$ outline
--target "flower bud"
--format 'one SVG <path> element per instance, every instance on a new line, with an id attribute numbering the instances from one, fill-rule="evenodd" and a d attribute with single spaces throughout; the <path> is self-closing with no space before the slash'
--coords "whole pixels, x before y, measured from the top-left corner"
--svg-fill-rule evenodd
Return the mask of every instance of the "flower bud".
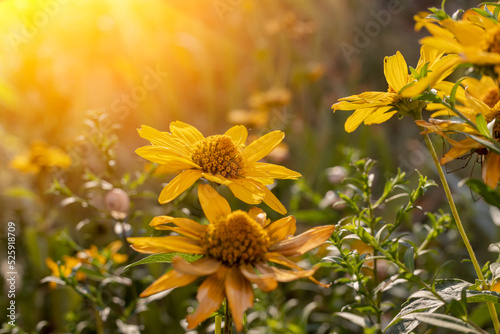
<path id="1" fill-rule="evenodd" d="M 105 201 L 106 208 L 110 211 L 112 217 L 117 220 L 121 220 L 126 217 L 130 207 L 130 200 L 128 194 L 123 190 L 118 188 L 114 188 L 106 194 Z"/>

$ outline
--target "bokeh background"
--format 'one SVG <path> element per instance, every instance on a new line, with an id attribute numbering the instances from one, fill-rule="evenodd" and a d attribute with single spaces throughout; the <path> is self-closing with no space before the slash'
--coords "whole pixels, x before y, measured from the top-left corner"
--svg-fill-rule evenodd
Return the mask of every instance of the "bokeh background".
<path id="1" fill-rule="evenodd" d="M 105 113 L 104 132 L 111 130 L 116 141 L 112 181 L 149 167 L 133 151 L 147 143 L 138 136 L 136 129 L 145 124 L 167 132 L 170 121 L 180 120 L 194 125 L 206 135 L 224 132 L 232 124 L 245 124 L 255 136 L 274 130 L 286 131 L 285 143 L 274 152 L 271 159 L 303 174 L 298 191 L 285 181 L 276 191 L 292 209 L 303 226 L 336 222 L 343 212 L 311 213 L 319 199 L 332 189 L 332 166 L 346 167 L 353 158 L 367 156 L 378 161 L 377 172 L 381 184 L 399 168 L 414 176 L 415 168 L 437 180 L 417 128 L 408 120 L 395 118 L 380 126 L 362 126 L 352 134 L 345 133 L 343 125 L 349 113 L 332 114 L 331 106 L 339 98 L 369 90 L 385 91 L 387 86 L 383 73 L 383 58 L 401 50 L 409 65 L 416 65 L 419 55 L 418 39 L 427 33 L 414 31 L 413 15 L 432 6 L 440 7 L 442 1 L 288 0 L 121 0 L 1 0 L 0 6 L 0 203 L 3 243 L 8 220 L 17 223 L 17 265 L 22 279 L 18 280 L 18 325 L 29 332 L 39 326 L 42 332 L 70 332 L 66 326 L 78 317 L 77 307 L 82 299 L 66 288 L 52 289 L 39 281 L 51 273 L 45 264 L 45 257 L 59 259 L 72 248 L 58 241 L 63 232 L 87 248 L 92 243 L 104 246 L 117 238 L 113 227 L 92 217 L 95 213 L 76 206 L 60 205 L 61 197 L 47 192 L 54 177 L 65 182 L 68 187 L 102 202 L 100 191 L 87 192 L 81 179 L 84 168 L 101 175 L 107 171 L 92 146 L 90 116 Z M 185 300 L 194 298 L 194 290 L 185 288 L 154 304 L 141 317 L 146 333 L 182 332 L 179 322 L 186 313 Z M 472 206 L 473 197 L 467 188 L 456 187 L 455 192 L 474 244 L 484 245 L 498 240 L 498 232 L 486 205 L 479 201 Z M 72 160 L 72 164 L 40 169 L 16 166 L 13 161 L 23 159 L 36 143 L 64 151 Z M 152 199 L 138 196 L 131 200 L 139 218 L 130 220 L 131 234 L 147 228 L 148 218 L 167 211 Z M 462 177 L 477 174 L 481 168 L 474 159 L 450 167 L 450 183 L 456 185 Z M 422 205 L 424 210 L 433 211 L 446 206 L 440 188 L 429 193 Z M 449 231 L 448 239 L 438 246 L 446 254 L 465 254 L 453 231 Z M 480 1 L 448 1 L 447 12 L 478 5 Z M 278 309 L 289 299 L 286 288 L 273 297 Z M 169 176 L 159 176 L 149 186 L 157 194 Z M 157 277 L 165 268 L 150 266 L 145 274 Z M 489 252 L 477 254 L 483 263 L 492 256 Z M 461 265 L 457 264 L 448 270 L 461 272 Z M 302 191 L 300 201 L 292 196 Z M 3 253 L 2 272 L 6 272 Z M 85 219 L 92 221 L 82 228 Z M 328 297 L 334 300 L 338 292 Z"/>

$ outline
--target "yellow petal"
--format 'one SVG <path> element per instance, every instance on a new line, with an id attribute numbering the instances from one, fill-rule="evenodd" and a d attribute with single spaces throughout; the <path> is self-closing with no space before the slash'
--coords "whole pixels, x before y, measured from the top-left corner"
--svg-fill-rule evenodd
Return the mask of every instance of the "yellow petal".
<path id="1" fill-rule="evenodd" d="M 364 109 L 359 109 L 355 110 L 353 114 L 346 120 L 345 125 L 345 131 L 349 133 L 352 132 L 357 129 L 358 126 L 368 117 L 378 109 L 379 108 L 362 108 Z"/>
<path id="2" fill-rule="evenodd" d="M 267 253 L 266 257 L 268 261 L 288 267 L 299 271 L 305 270 L 302 268 L 294 262 L 285 257 L 278 253 Z M 316 284 L 326 288 L 327 288 L 332 285 L 330 284 L 324 284 L 320 282 L 310 275 L 309 277 L 307 278 Z"/>
<path id="3" fill-rule="evenodd" d="M 215 175 L 211 173 L 203 173 L 202 175 L 206 180 L 220 184 L 227 185 L 231 183 L 232 183 L 232 181 L 227 179 L 221 175 Z"/>
<path id="4" fill-rule="evenodd" d="M 178 272 L 175 269 L 170 271 L 163 275 L 154 282 L 145 290 L 140 294 L 140 297 L 146 297 L 159 292 L 169 289 L 186 286 L 194 281 L 199 275 L 188 275 Z"/>
<path id="5" fill-rule="evenodd" d="M 476 113 L 477 114 L 482 113 L 486 118 L 490 117 L 490 114 L 493 113 L 493 112 L 490 107 L 480 100 L 469 95 L 467 91 L 466 91 L 465 95 L 466 95 L 467 100 Z"/>
<path id="6" fill-rule="evenodd" d="M 267 204 L 270 208 L 279 213 L 283 215 L 287 213 L 286 209 L 276 196 L 264 185 L 262 185 L 262 189 L 264 190 L 265 194 L 265 196 L 263 200 L 265 204 Z"/>
<path id="7" fill-rule="evenodd" d="M 250 179 L 236 179 L 228 186 L 234 195 L 234 196 L 246 203 L 251 204 L 257 204 L 261 202 L 266 195 L 265 191 L 262 189 L 266 187 L 257 182 Z"/>
<path id="8" fill-rule="evenodd" d="M 389 111 L 389 110 L 393 109 L 392 105 L 387 107 L 383 107 L 379 108 L 373 113 L 368 116 L 364 121 L 364 123 L 368 125 L 375 124 L 379 124 L 384 122 L 388 120 L 396 113 L 397 113 L 397 110 Z"/>
<path id="9" fill-rule="evenodd" d="M 207 219 L 212 223 L 218 220 L 218 218 L 227 216 L 231 213 L 231 209 L 228 202 L 220 195 L 209 185 L 204 184 L 198 187 L 198 194 L 200 203 Z"/>
<path id="10" fill-rule="evenodd" d="M 449 53 L 453 53 L 458 54 L 462 52 L 463 48 L 455 39 L 451 39 L 442 37 L 438 37 L 428 36 L 430 37 L 425 37 L 419 40 L 420 44 L 428 45 L 430 46 Z"/>
<path id="11" fill-rule="evenodd" d="M 170 124 L 170 130 L 172 134 L 190 144 L 194 144 L 199 141 L 204 139 L 204 137 L 199 130 L 198 131 L 195 127 L 183 122 L 179 121 L 175 121 Z"/>
<path id="12" fill-rule="evenodd" d="M 294 171 L 278 165 L 268 163 L 256 162 L 246 167 L 245 176 L 250 177 L 256 177 L 254 178 L 264 177 L 276 179 L 296 179 L 302 176 L 301 174 Z"/>
<path id="13" fill-rule="evenodd" d="M 187 169 L 173 179 L 165 186 L 160 194 L 159 199 L 159 203 L 163 204 L 167 203 L 178 197 L 178 196 L 194 184 L 202 175 L 201 170 L 193 169 Z"/>
<path id="14" fill-rule="evenodd" d="M 253 302 L 254 296 L 252 287 L 249 281 L 243 276 L 238 267 L 232 267 L 227 274 L 225 284 L 225 291 L 233 319 L 237 330 L 240 331 L 243 329 L 243 316 L 245 311 L 249 308 L 253 306 Z"/>
<path id="15" fill-rule="evenodd" d="M 199 241 L 182 236 L 167 236 L 165 237 L 135 237 L 127 238 L 127 241 L 132 244 L 131 247 L 138 252 L 150 254 L 177 252 L 195 254 L 204 254 L 203 248 L 200 245 Z"/>
<path id="16" fill-rule="evenodd" d="M 399 51 L 393 56 L 385 57 L 384 62 L 384 73 L 387 81 L 389 85 L 395 92 L 399 92 L 408 82 L 408 67 L 406 61 L 402 55 Z"/>
<path id="17" fill-rule="evenodd" d="M 271 245 L 269 249 L 270 252 L 275 252 L 280 253 L 284 256 L 296 256 L 301 255 L 314 248 L 324 243 L 331 235 L 335 229 L 335 226 L 331 225 L 326 225 L 312 228 L 309 230 L 299 235 L 276 243 Z"/>
<path id="18" fill-rule="evenodd" d="M 270 238 L 272 243 L 283 240 L 288 237 L 293 236 L 296 230 L 296 221 L 294 216 L 289 216 L 278 220 L 270 224 L 266 229 L 267 232 Z"/>
<path id="19" fill-rule="evenodd" d="M 136 149 L 135 153 L 144 158 L 148 160 L 168 167 L 174 169 L 201 168 L 189 158 L 187 158 L 173 153 L 165 147 L 158 146 L 144 146 Z"/>
<path id="20" fill-rule="evenodd" d="M 484 182 L 490 187 L 494 189 L 496 188 L 500 180 L 500 155 L 492 152 L 489 152 L 484 163 L 482 170 L 482 177 Z"/>
<path id="21" fill-rule="evenodd" d="M 186 317 L 188 324 L 188 329 L 193 329 L 201 322 L 208 318 L 214 312 L 219 308 L 225 296 L 225 284 L 224 284 L 227 271 L 226 267 L 222 266 L 218 272 L 207 277 L 200 286 L 197 293 L 197 299 L 199 303 L 198 307 L 194 313 L 190 314 Z"/>
<path id="22" fill-rule="evenodd" d="M 59 268 L 57 264 L 50 258 L 46 258 L 45 260 L 47 267 L 51 270 L 53 275 L 59 276 Z"/>
<path id="23" fill-rule="evenodd" d="M 176 218 L 168 216 L 157 216 L 148 224 L 158 230 L 171 230 L 188 237 L 199 239 L 201 235 L 205 232 L 205 227 L 199 223 L 190 219 L 186 218 Z M 166 225 L 171 223 L 177 225 L 177 228 L 170 226 Z"/>
<path id="24" fill-rule="evenodd" d="M 237 147 L 244 147 L 246 141 L 248 136 L 248 132 L 245 126 L 241 125 L 237 125 L 232 127 L 225 132 L 225 135 L 229 136 Z"/>
<path id="25" fill-rule="evenodd" d="M 485 34 L 484 29 L 476 25 L 475 23 L 462 20 L 457 21 L 450 19 L 444 19 L 441 23 L 441 25 L 452 33 L 456 38 L 459 43 L 465 46 L 475 46 L 473 47 L 481 48 L 482 39 Z"/>
<path id="26" fill-rule="evenodd" d="M 221 266 L 221 262 L 214 259 L 205 257 L 190 263 L 186 261 L 181 257 L 175 257 L 173 260 L 173 265 L 175 270 L 184 274 L 201 276 L 205 276 L 210 275 L 216 272 Z"/>
<path id="27" fill-rule="evenodd" d="M 262 274 L 260 275 L 256 274 L 252 266 L 250 265 L 241 265 L 239 268 L 244 277 L 253 283 L 255 283 L 259 289 L 265 292 L 269 292 L 274 290 L 277 286 L 277 281 L 272 274 Z"/>
<path id="28" fill-rule="evenodd" d="M 269 133 L 265 135 L 254 141 L 243 150 L 243 156 L 247 161 L 252 162 L 258 161 L 264 157 L 272 151 L 283 139 L 285 135 L 282 131 L 277 130 Z"/>
<path id="29" fill-rule="evenodd" d="M 268 221 L 270 221 L 267 217 L 266 213 L 261 209 L 256 207 L 252 207 L 248 212 L 248 215 L 252 218 L 262 226 L 264 227 Z"/>
<path id="30" fill-rule="evenodd" d="M 162 146 L 169 149 L 172 153 L 180 156 L 189 157 L 190 153 L 189 147 L 184 144 L 179 140 L 167 132 L 162 132 L 146 125 L 142 125 L 138 132 L 141 137 L 149 141 L 156 146 Z"/>
<path id="31" fill-rule="evenodd" d="M 308 270 L 295 271 L 277 268 L 263 263 L 258 263 L 260 264 L 256 264 L 257 269 L 264 274 L 272 274 L 278 282 L 287 282 L 301 278 L 308 277 L 312 276 L 316 271 L 320 267 L 316 266 Z"/>

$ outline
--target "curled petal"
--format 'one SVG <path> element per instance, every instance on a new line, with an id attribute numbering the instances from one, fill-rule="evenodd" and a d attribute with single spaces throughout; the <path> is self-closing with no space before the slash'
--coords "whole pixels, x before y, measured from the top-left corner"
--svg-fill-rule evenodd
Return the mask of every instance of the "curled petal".
<path id="1" fill-rule="evenodd" d="M 271 223 L 266 229 L 270 238 L 272 243 L 283 240 L 288 237 L 294 235 L 296 230 L 296 222 L 295 217 L 291 216 L 286 217 Z"/>
<path id="2" fill-rule="evenodd" d="M 131 247 L 138 252 L 150 254 L 161 253 L 166 253 L 177 252 L 195 254 L 203 254 L 203 249 L 200 245 L 199 241 L 182 236 L 167 236 L 165 237 L 137 237 L 127 238 L 127 241 L 131 243 Z"/>
<path id="3" fill-rule="evenodd" d="M 237 331 L 241 331 L 243 327 L 243 321 L 242 321 L 244 312 L 249 308 L 253 306 L 253 302 L 254 296 L 252 287 L 250 283 L 236 266 L 228 271 L 225 282 L 225 292 Z"/>
<path id="4" fill-rule="evenodd" d="M 252 207 L 248 212 L 248 215 L 252 218 L 262 226 L 265 226 L 268 221 L 270 221 L 267 217 L 266 213 L 261 209 L 256 207 Z"/>
<path id="5" fill-rule="evenodd" d="M 248 265 L 241 265 L 240 268 L 241 273 L 251 282 L 256 284 L 259 289 L 265 292 L 269 292 L 274 290 L 277 286 L 277 281 L 272 274 L 263 274 L 259 275 L 255 273 L 252 266 Z"/>
<path id="6" fill-rule="evenodd" d="M 225 267 L 221 267 L 217 273 L 207 277 L 200 286 L 197 293 L 197 299 L 199 303 L 198 307 L 194 313 L 188 315 L 186 318 L 188 322 L 188 329 L 193 329 L 201 322 L 208 318 L 211 314 L 217 310 L 221 304 L 225 296 L 225 277 L 228 269 Z"/>
<path id="7" fill-rule="evenodd" d="M 175 270 L 184 274 L 201 276 L 205 276 L 210 275 L 216 272 L 220 267 L 221 263 L 214 259 L 205 257 L 194 262 L 190 263 L 186 261 L 181 257 L 175 257 L 173 260 L 173 265 Z"/>
<path id="8" fill-rule="evenodd" d="M 144 291 L 140 295 L 140 297 L 146 297 L 159 292 L 169 289 L 186 286 L 194 281 L 199 275 L 190 275 L 179 272 L 173 269 L 160 277 L 154 282 Z"/>
<path id="9" fill-rule="evenodd" d="M 198 187 L 198 192 L 199 200 L 206 217 L 210 222 L 214 222 L 221 217 L 225 217 L 231 213 L 231 209 L 228 203 L 225 198 L 218 194 L 216 190 L 209 185 L 205 184 Z"/>
<path id="10" fill-rule="evenodd" d="M 283 240 L 271 245 L 269 249 L 270 252 L 275 252 L 280 253 L 284 256 L 296 256 L 301 255 L 314 248 L 324 243 L 331 235 L 335 229 L 335 225 L 327 225 L 313 228 L 297 236 L 284 240 Z"/>

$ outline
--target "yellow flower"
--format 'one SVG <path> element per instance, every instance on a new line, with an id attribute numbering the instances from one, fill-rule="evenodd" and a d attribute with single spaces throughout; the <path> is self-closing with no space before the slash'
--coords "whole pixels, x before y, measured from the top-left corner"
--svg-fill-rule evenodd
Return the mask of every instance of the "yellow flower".
<path id="1" fill-rule="evenodd" d="M 75 269 L 77 270 L 81 264 L 81 260 L 77 258 L 64 255 L 62 259 L 63 259 L 64 264 L 59 265 L 50 258 L 46 258 L 45 260 L 47 267 L 52 271 L 52 276 L 59 277 L 68 277 Z M 77 280 L 82 280 L 85 278 L 85 274 L 77 271 L 75 276 Z M 50 282 L 50 287 L 55 288 L 57 284 L 56 282 Z"/>
<path id="2" fill-rule="evenodd" d="M 451 138 L 446 134 L 455 133 L 465 133 L 480 137 L 482 135 L 468 124 L 461 122 L 450 120 L 431 119 L 429 122 L 423 121 L 416 121 L 417 125 L 426 128 L 426 133 L 434 132 L 446 139 L 453 147 L 442 157 L 441 164 L 443 165 L 472 151 L 484 156 L 484 162 L 482 166 L 482 177 L 484 182 L 492 188 L 496 188 L 500 180 L 500 155 L 487 149 L 483 144 L 472 138 L 468 138 L 458 141 Z M 494 107 L 491 107 L 481 100 L 471 96 L 466 91 L 465 96 L 467 103 L 471 108 L 468 114 L 463 113 L 471 122 L 475 123 L 477 114 L 482 114 L 488 124 L 496 118 L 496 124 L 492 135 L 500 142 L 500 102 L 495 103 Z"/>
<path id="3" fill-rule="evenodd" d="M 432 35 L 424 38 L 419 41 L 424 45 L 428 45 L 434 47 L 447 53 L 459 54 L 463 62 L 473 63 L 479 65 L 493 65 L 500 64 L 500 24 L 496 21 L 487 18 L 472 10 L 468 10 L 463 15 L 461 20 L 455 20 L 448 18 L 439 21 L 433 18 L 424 18 L 423 15 L 416 17 L 417 23 L 415 28 L 418 30 L 425 26 Z M 494 8 L 490 6 L 491 11 L 494 12 Z"/>
<path id="4" fill-rule="evenodd" d="M 354 110 L 354 112 L 348 119 L 345 124 L 345 129 L 348 133 L 353 131 L 362 123 L 369 124 L 379 124 L 384 122 L 391 118 L 394 114 L 398 113 L 405 115 L 417 112 L 423 107 L 423 102 L 417 101 L 412 101 L 411 98 L 417 96 L 429 87 L 441 81 L 449 75 L 459 63 L 457 55 L 448 55 L 443 57 L 443 52 L 439 52 L 433 48 L 423 46 L 421 49 L 421 56 L 415 71 L 420 74 L 427 63 L 427 74 L 418 80 L 408 73 L 408 67 L 405 60 L 399 51 L 395 55 L 384 58 L 384 72 L 388 85 L 388 92 L 366 92 L 340 99 L 339 102 L 332 106 L 333 111 L 340 110 Z"/>
<path id="5" fill-rule="evenodd" d="M 50 146 L 42 141 L 36 141 L 32 143 L 29 151 L 19 155 L 10 161 L 10 167 L 21 171 L 25 173 L 39 173 L 42 169 L 50 167 L 57 167 L 65 169 L 71 165 L 71 160 L 69 156 L 59 148 Z"/>
<path id="6" fill-rule="evenodd" d="M 201 276 L 207 276 L 198 289 L 197 298 L 199 305 L 195 313 L 187 315 L 188 329 L 194 328 L 218 309 L 225 297 L 227 299 L 237 329 L 241 331 L 243 315 L 246 309 L 252 307 L 254 298 L 252 282 L 263 291 L 268 292 L 277 288 L 277 282 L 287 282 L 300 278 L 307 277 L 318 284 L 323 285 L 311 277 L 318 268 L 305 270 L 288 258 L 301 255 L 325 242 L 334 230 L 334 226 L 315 227 L 297 236 L 293 236 L 296 229 L 294 216 L 289 216 L 271 223 L 262 210 L 254 207 L 247 212 L 239 210 L 232 212 L 227 201 L 208 185 L 199 185 L 198 192 L 200 203 L 210 224 L 204 225 L 186 218 L 176 218 L 165 216 L 157 217 L 149 224 L 159 230 L 170 230 L 180 234 L 163 237 L 147 237 L 127 238 L 134 249 L 142 253 L 163 253 L 178 252 L 203 255 L 202 258 L 190 263 L 177 256 L 173 261 L 173 269 L 159 278 L 140 295 L 144 297 L 168 289 L 186 286 Z M 289 270 L 269 265 L 268 262 L 294 269 Z"/>
<path id="7" fill-rule="evenodd" d="M 258 162 L 275 148 L 284 139 L 284 133 L 280 131 L 274 131 L 265 135 L 245 147 L 245 142 L 248 136 L 247 129 L 241 125 L 235 126 L 226 131 L 223 135 L 216 135 L 205 137 L 194 127 L 179 121 L 170 123 L 170 132 L 161 132 L 153 128 L 143 125 L 139 132 L 140 136 L 150 141 L 152 145 L 142 147 L 136 150 L 137 154 L 146 159 L 167 167 L 171 173 L 179 173 L 162 191 L 159 197 L 159 203 L 168 203 L 177 197 L 202 177 L 209 181 L 228 186 L 234 195 L 241 200 L 250 204 L 257 204 L 263 201 L 274 210 L 282 214 L 286 213 L 286 209 L 265 185 L 274 183 L 274 179 L 297 179 L 300 174 L 281 166 L 267 163 Z"/>
<path id="8" fill-rule="evenodd" d="M 128 255 L 117 253 L 123 244 L 120 240 L 112 242 L 108 245 L 100 252 L 95 245 L 91 245 L 89 248 L 77 253 L 77 257 L 80 259 L 90 261 L 93 259 L 102 265 L 104 265 L 110 260 L 117 264 L 124 263 L 128 259 Z"/>

